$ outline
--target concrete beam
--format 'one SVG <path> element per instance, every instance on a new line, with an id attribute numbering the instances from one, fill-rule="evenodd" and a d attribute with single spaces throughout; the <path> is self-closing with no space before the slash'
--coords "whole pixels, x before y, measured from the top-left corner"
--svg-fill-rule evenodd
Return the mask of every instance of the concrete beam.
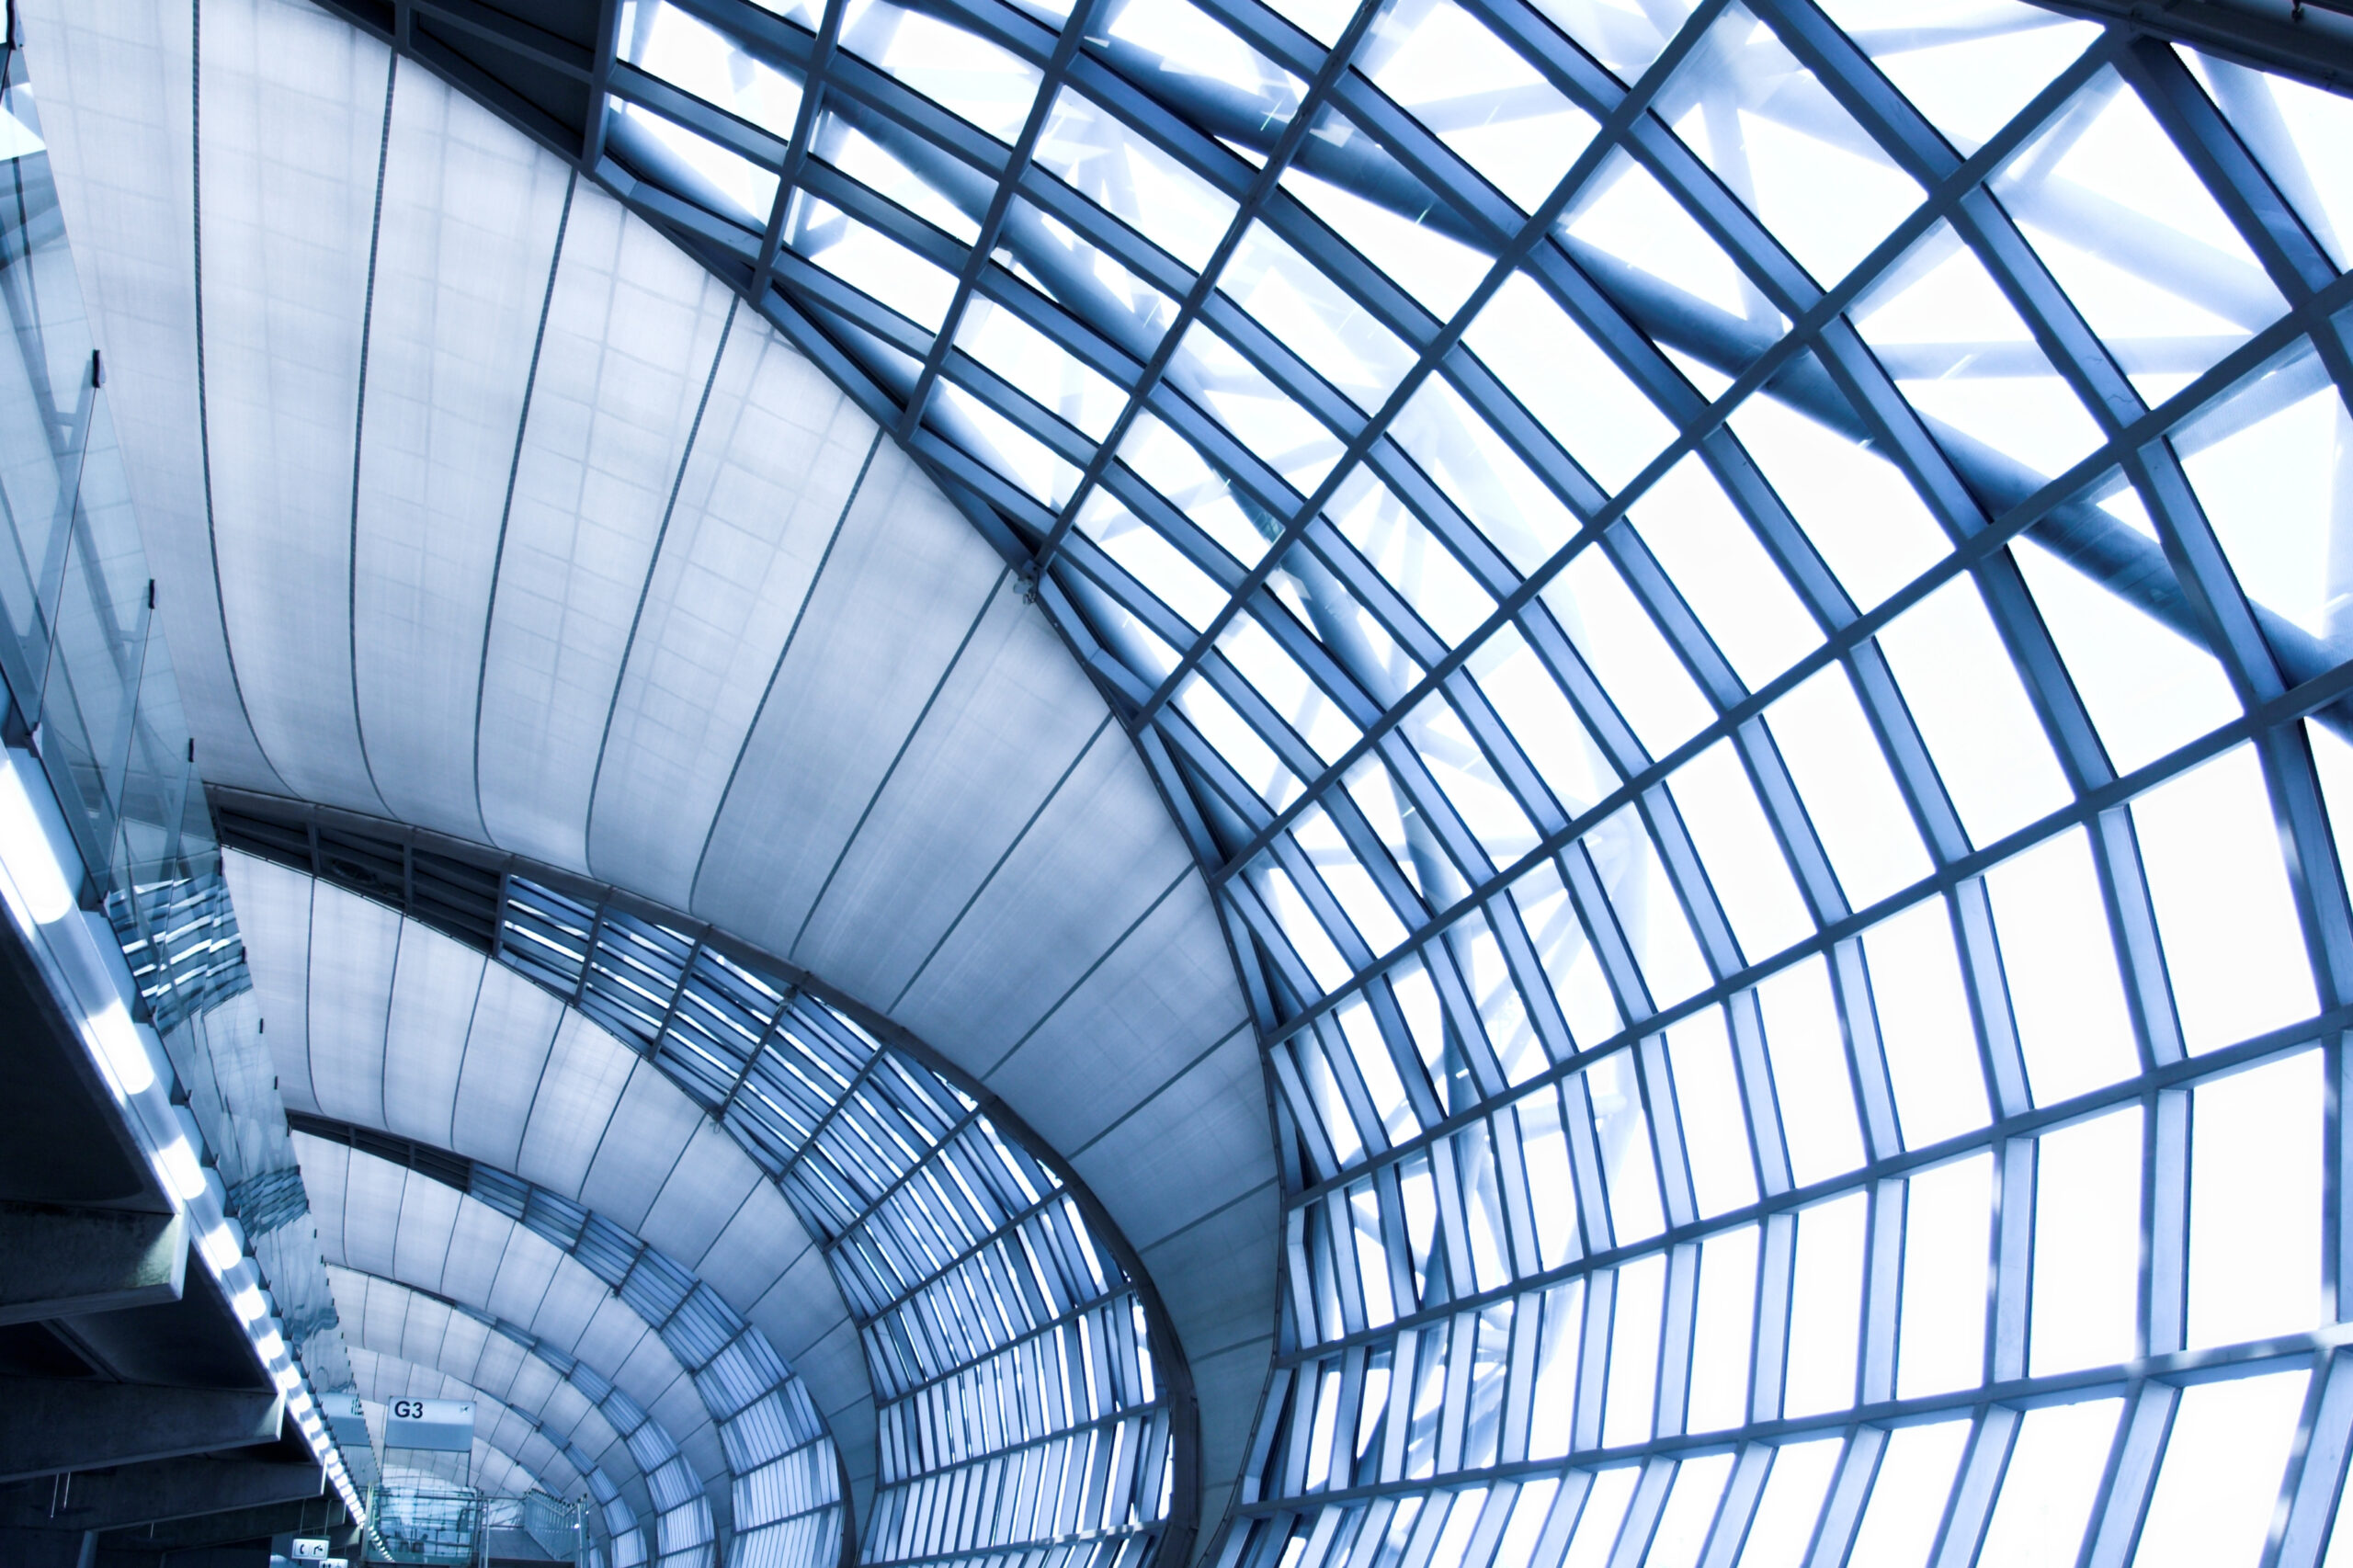
<path id="1" fill-rule="evenodd" d="M 0 1528 L 110 1530 L 234 1510 L 337 1497 L 326 1490 L 319 1465 L 240 1459 L 183 1458 L 118 1467 L 109 1471 L 78 1473 L 56 1486 L 40 1481 L 17 1494 L 12 1506 L 0 1509 Z"/>
<path id="2" fill-rule="evenodd" d="M 273 1442 L 280 1431 L 284 1398 L 276 1392 L 220 1391 L 34 1379 L 0 1379 L 0 1482 L 135 1463 Z"/>
<path id="3" fill-rule="evenodd" d="M 0 1202 L 0 1316 L 2 1325 L 177 1301 L 183 1293 L 188 1247 L 183 1217 L 107 1209 L 79 1209 L 24 1202 Z"/>
<path id="4" fill-rule="evenodd" d="M 327 1537 L 336 1545 L 356 1547 L 347 1513 L 338 1495 L 331 1492 L 324 1497 L 222 1511 L 99 1536 L 99 1549 L 172 1551 L 283 1536 Z"/>

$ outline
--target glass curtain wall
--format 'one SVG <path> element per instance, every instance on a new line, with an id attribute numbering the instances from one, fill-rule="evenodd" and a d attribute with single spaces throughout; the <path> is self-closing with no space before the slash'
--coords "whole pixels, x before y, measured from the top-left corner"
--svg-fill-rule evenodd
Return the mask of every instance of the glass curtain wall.
<path id="1" fill-rule="evenodd" d="M 1018 565 L 1131 727 L 1221 903 L 1265 1041 L 1287 1175 L 1284 1343 L 1223 1559 L 1230 1568 L 1585 1562 L 2310 1562 L 2327 1547 L 2353 1410 L 2339 1105 L 2353 949 L 2337 833 L 2353 829 L 2348 414 L 2353 105 L 2153 38 L 1997 0 L 624 0 L 597 173 L 675 229 L 889 422 Z"/>

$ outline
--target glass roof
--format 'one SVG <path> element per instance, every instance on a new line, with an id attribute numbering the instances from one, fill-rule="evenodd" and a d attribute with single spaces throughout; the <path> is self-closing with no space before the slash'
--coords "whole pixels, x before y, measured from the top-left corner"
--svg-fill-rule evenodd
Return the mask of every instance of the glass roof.
<path id="1" fill-rule="evenodd" d="M 2353 940 L 2333 823 L 2353 821 L 2346 616 L 2353 233 L 2353 102 L 2136 33 L 1997 0 L 1107 0 L 1102 5 L 626 0 L 596 172 L 668 225 L 890 424 L 1026 574 L 1148 757 L 1221 902 L 1267 1051 L 1288 1173 L 1285 1339 L 1222 1560 L 1232 1568 L 1555 1562 L 2207 1562 L 2319 1559 L 2353 1431 L 2353 1366 L 2336 1359 L 2339 1057 Z"/>

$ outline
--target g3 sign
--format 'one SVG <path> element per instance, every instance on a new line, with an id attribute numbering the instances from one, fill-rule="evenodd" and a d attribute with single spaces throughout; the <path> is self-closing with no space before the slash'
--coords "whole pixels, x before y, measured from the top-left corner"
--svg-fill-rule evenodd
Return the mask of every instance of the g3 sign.
<path id="1" fill-rule="evenodd" d="M 403 1398 L 390 1402 L 383 1440 L 385 1447 L 469 1452 L 473 1437 L 474 1412 L 471 1401 Z"/>

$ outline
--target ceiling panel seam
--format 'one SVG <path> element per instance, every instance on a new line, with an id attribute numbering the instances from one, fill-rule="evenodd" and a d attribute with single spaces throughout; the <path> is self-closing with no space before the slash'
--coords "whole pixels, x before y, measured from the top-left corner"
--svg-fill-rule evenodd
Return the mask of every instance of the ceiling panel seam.
<path id="1" fill-rule="evenodd" d="M 922 729 L 1012 574 L 1008 568 L 1001 569 L 931 688 L 871 791 L 855 824 L 842 844 L 783 957 L 792 960 L 835 881 L 908 750 Z"/>
<path id="2" fill-rule="evenodd" d="M 703 423 L 742 301 L 740 296 L 730 295 L 730 303 L 686 440 L 683 445 L 663 514 L 648 555 L 649 562 L 616 668 L 613 692 L 600 733 L 596 761 L 592 768 L 582 842 L 584 863 L 594 877 L 595 824 L 599 786 L 614 722 L 655 574 L 654 563 L 660 561 L 686 474 L 694 458 Z"/>
<path id="3" fill-rule="evenodd" d="M 365 775 L 381 807 L 392 811 L 376 779 L 368 749 L 364 713 L 360 700 L 358 609 L 360 502 L 362 490 L 368 364 L 371 338 L 384 198 L 400 52 L 389 50 L 363 306 L 353 429 L 351 505 L 347 551 L 347 624 L 351 698 L 354 727 Z"/>
<path id="4" fill-rule="evenodd" d="M 994 862 L 885 1008 L 893 1012 L 914 988 L 934 959 L 944 949 L 961 925 L 1046 812 L 1113 721 L 1108 710 Z"/>
<path id="5" fill-rule="evenodd" d="M 472 752 L 472 774 L 477 822 L 481 826 L 483 843 L 493 842 L 481 799 L 482 710 L 486 688 L 491 638 L 514 498 L 557 278 L 562 265 L 568 225 L 579 178 L 577 167 L 573 167 L 568 176 L 526 380 L 490 573 L 491 589 L 485 608 L 477 678 Z"/>
<path id="6" fill-rule="evenodd" d="M 691 907 L 729 800 L 785 665 L 793 649 L 801 627 L 869 474 L 885 432 L 878 427 L 801 601 L 739 746 L 716 805 L 688 888 L 687 905 Z"/>
<path id="7" fill-rule="evenodd" d="M 228 626 L 213 493 L 210 412 L 206 364 L 202 244 L 204 212 L 202 176 L 202 0 L 191 0 L 191 103 L 190 109 L 192 268 L 194 280 L 193 311 L 199 450 L 201 458 L 208 548 L 212 567 L 215 609 L 222 631 L 222 644 L 243 721 L 258 756 L 283 790 L 291 789 L 264 746 L 247 704 Z"/>

